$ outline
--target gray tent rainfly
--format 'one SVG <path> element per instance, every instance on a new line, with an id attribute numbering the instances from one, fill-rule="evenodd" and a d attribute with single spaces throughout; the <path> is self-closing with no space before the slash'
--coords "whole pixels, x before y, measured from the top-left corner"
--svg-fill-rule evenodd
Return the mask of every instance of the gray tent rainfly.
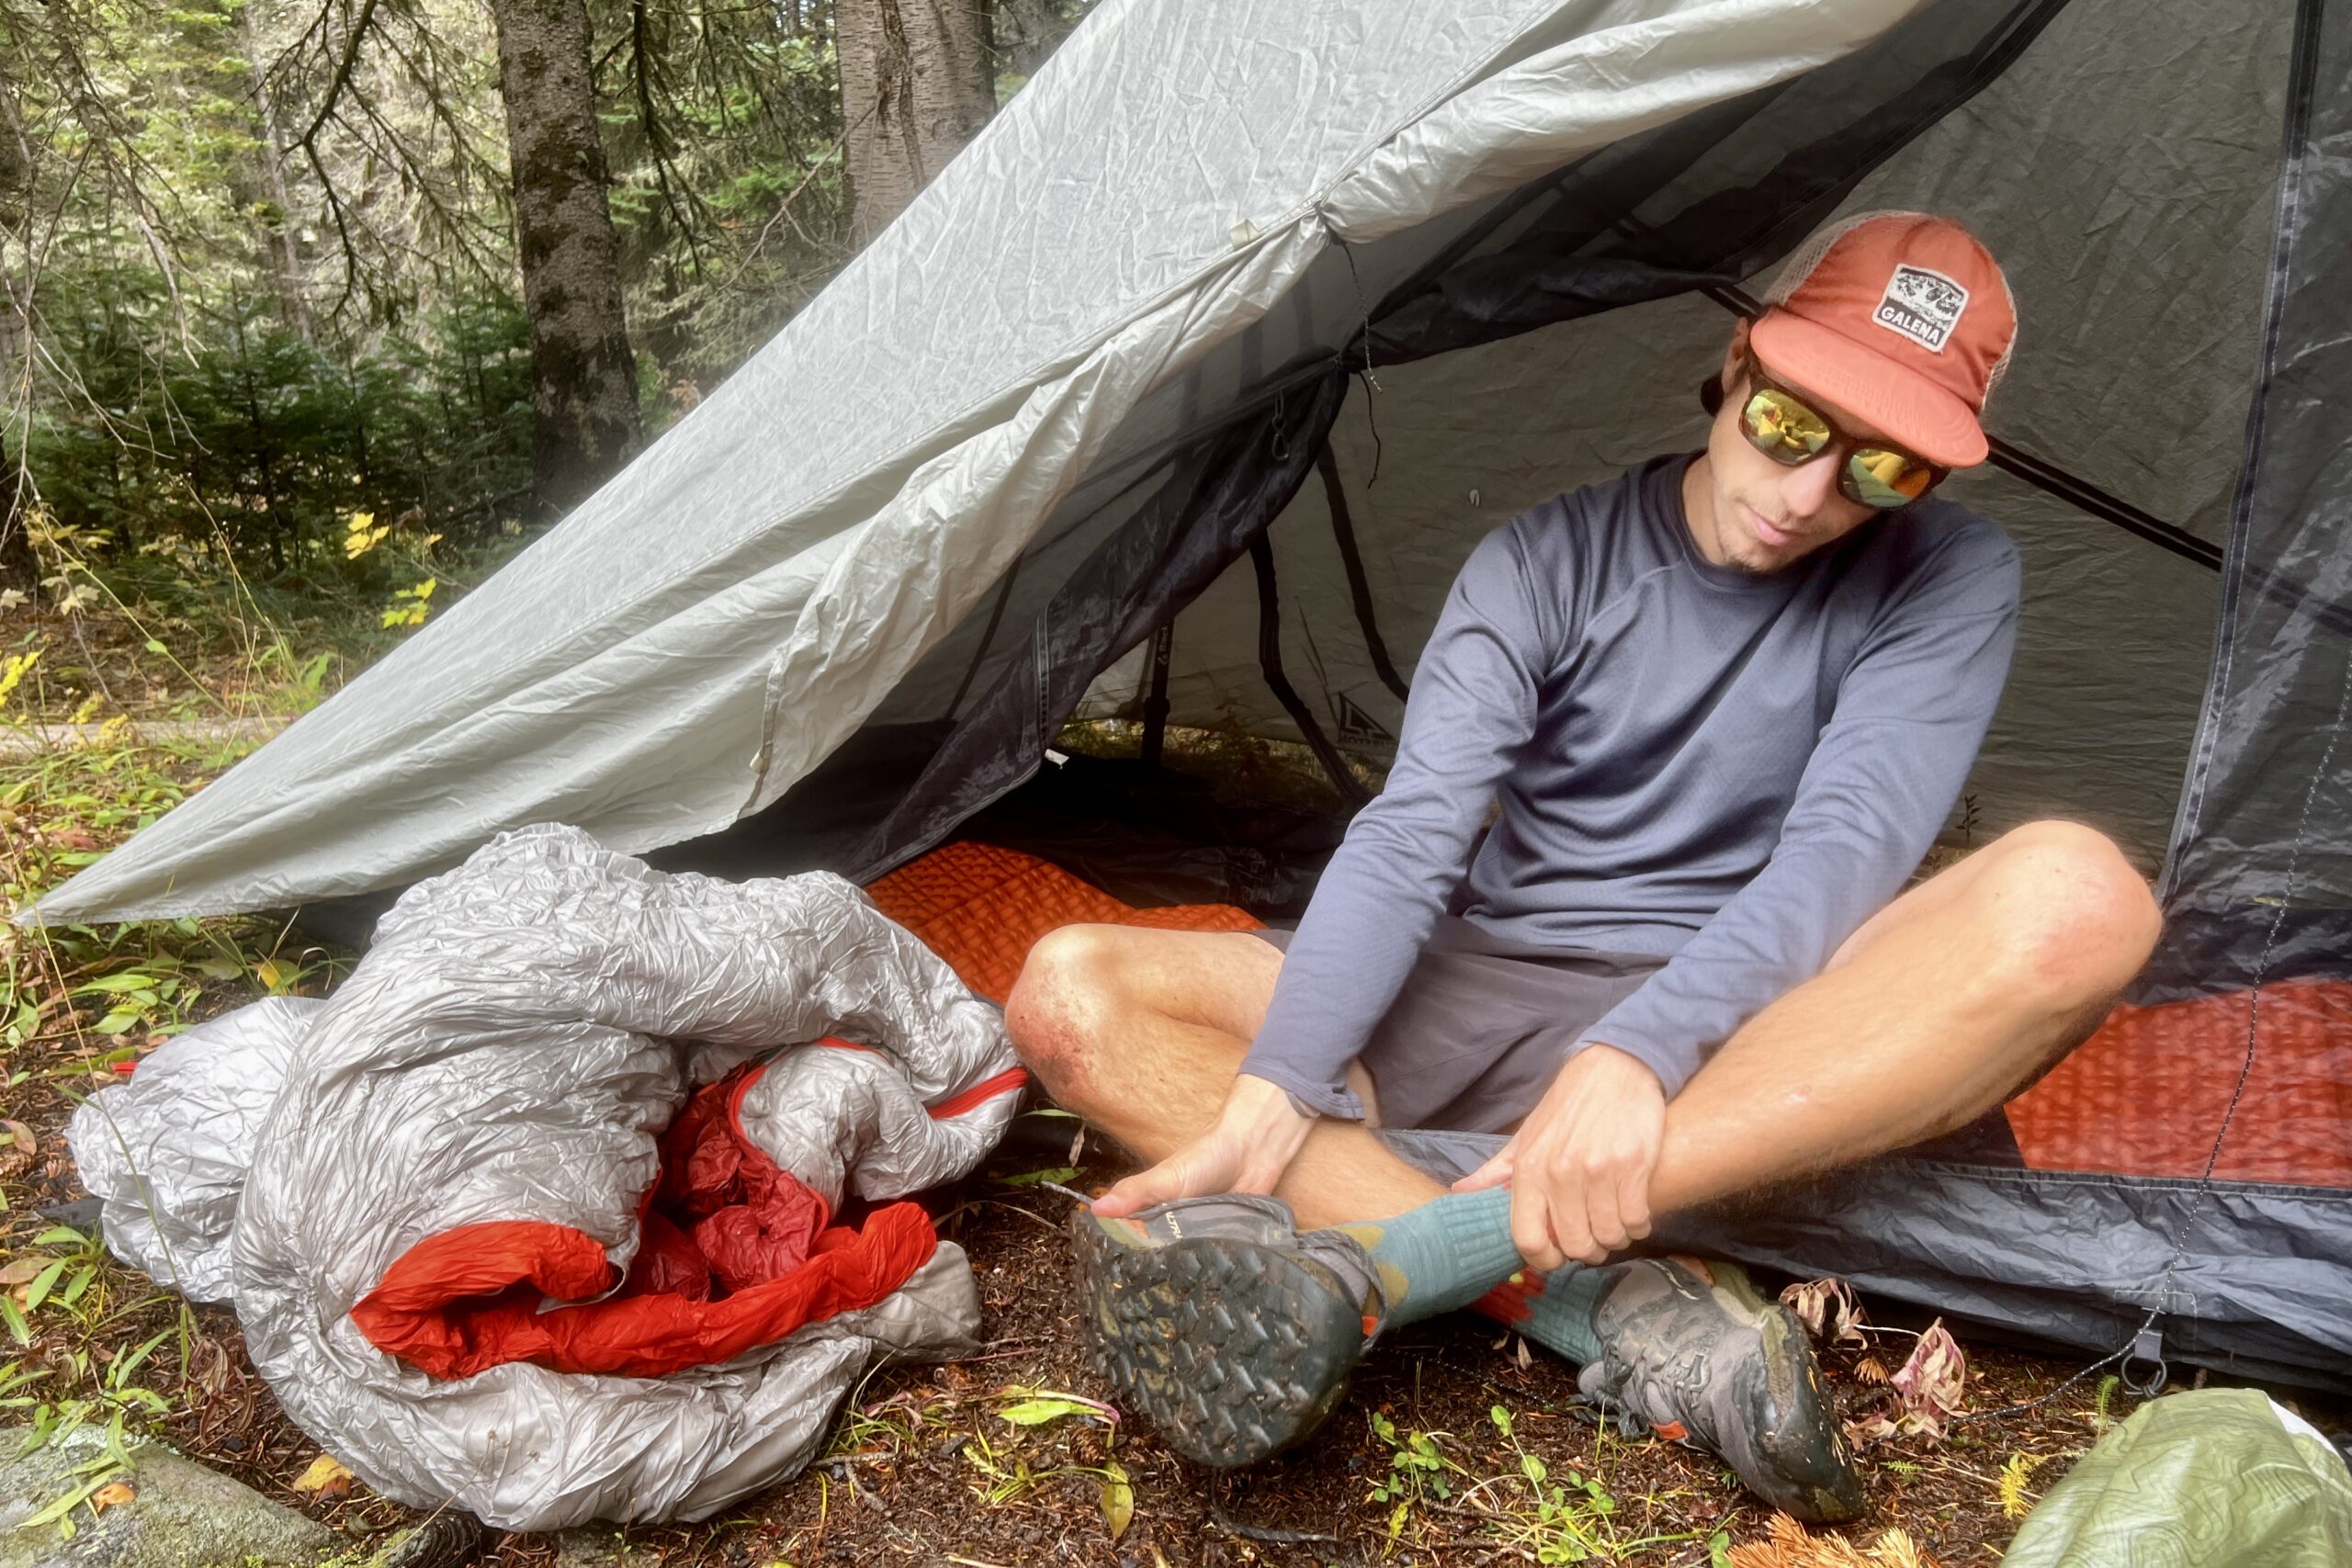
<path id="1" fill-rule="evenodd" d="M 1912 0 L 1476 0 L 1462 5 L 1219 3 L 1106 6 L 870 249 L 718 391 L 530 551 L 224 780 L 46 902 L 50 919 L 123 919 L 263 908 L 395 885 L 451 865 L 501 828 L 562 819 L 630 852 L 708 833 L 775 800 L 863 724 L 1020 558 L 1115 500 L 1080 481 L 1215 414 L 1241 389 L 1237 357 L 1333 350 L 1362 318 L 1344 289 L 1317 288 L 1318 320 L 1300 321 L 1300 281 L 1347 246 L 1401 239 L 1365 261 L 1368 288 L 1416 266 L 1476 209 L 1580 153 L 1842 56 L 1909 10 Z"/>
<path id="2" fill-rule="evenodd" d="M 2352 749 L 2339 745 L 2352 652 L 2352 554 L 2338 538 L 2352 468 L 2332 407 L 2351 394 L 2352 0 L 2015 0 L 1140 5 L 1111 0 L 902 220 L 718 395 L 507 571 L 215 785 L 44 901 L 47 919 L 85 920 L 280 906 L 402 886 L 527 820 L 573 821 L 614 846 L 741 869 L 824 866 L 861 881 L 1069 782 L 1034 775 L 1071 712 L 1141 712 L 1307 741 L 1342 775 L 1348 753 L 1379 760 L 1445 585 L 1476 537 L 1523 505 L 1698 437 L 1696 393 L 1742 293 L 1825 218 L 1866 207 L 1949 210 L 1980 230 L 2009 266 L 2024 317 L 2018 363 L 1989 413 L 2015 460 L 1955 484 L 2025 548 L 2030 596 L 2017 674 L 1954 829 L 1979 834 L 2053 811 L 2096 821 L 2162 871 L 2168 937 L 2132 1008 L 1978 1139 L 1852 1175 L 1759 1218 L 1693 1217 L 1689 1239 L 2089 1348 L 2118 1345 L 2343 1385 L 2352 1349 L 2352 1133 L 2339 1095 L 2352 1059 Z"/>

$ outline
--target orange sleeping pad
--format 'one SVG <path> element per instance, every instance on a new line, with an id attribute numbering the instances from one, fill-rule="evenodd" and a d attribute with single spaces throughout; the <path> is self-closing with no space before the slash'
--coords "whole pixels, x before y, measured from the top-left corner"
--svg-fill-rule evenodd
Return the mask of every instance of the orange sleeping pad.
<path id="1" fill-rule="evenodd" d="M 2247 1066 L 2249 994 L 2237 992 L 2144 1007 L 2119 1006 L 2089 1040 L 2035 1086 L 2007 1104 L 2007 1114 L 2026 1162 L 2031 1168 L 2193 1178 L 2202 1176 L 2226 1114 L 2230 1124 L 2212 1174 L 2219 1179 L 2352 1188 L 2352 984 L 2296 978 L 2263 987 L 2251 1067 Z"/>
<path id="2" fill-rule="evenodd" d="M 1263 923 L 1233 905 L 1212 904 L 1136 909 L 1049 863 L 1019 852 L 960 840 L 931 852 L 867 886 L 866 891 L 885 915 L 907 928 L 946 961 L 971 989 L 1001 1005 L 1008 995 L 1031 946 L 1049 931 L 1075 923 L 1102 923 L 1156 929 L 1213 931 L 1258 930 Z"/>

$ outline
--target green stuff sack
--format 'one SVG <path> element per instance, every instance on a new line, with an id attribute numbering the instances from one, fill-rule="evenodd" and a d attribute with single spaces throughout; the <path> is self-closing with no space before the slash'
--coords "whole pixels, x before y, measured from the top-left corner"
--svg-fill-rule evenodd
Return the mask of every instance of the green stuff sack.
<path id="1" fill-rule="evenodd" d="M 2252 1390 L 2209 1390 L 2174 1394 L 2150 1402 L 2102 1440 L 2056 1484 L 2027 1520 L 2004 1559 L 2004 1568 L 2341 1568 L 2352 1560 L 2352 1472 L 2316 1428 Z"/>

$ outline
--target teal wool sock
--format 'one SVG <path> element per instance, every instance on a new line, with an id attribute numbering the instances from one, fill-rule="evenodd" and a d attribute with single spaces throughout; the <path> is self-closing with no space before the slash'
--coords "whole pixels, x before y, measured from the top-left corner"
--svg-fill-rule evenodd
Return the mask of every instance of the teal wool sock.
<path id="1" fill-rule="evenodd" d="M 1332 1226 L 1361 1243 L 1375 1266 L 1387 1324 L 1411 1323 L 1471 1304 L 1522 1265 L 1510 1231 L 1510 1191 L 1500 1188 L 1470 1192 L 1446 1193 L 1392 1219 Z"/>
<path id="2" fill-rule="evenodd" d="M 1570 1262 L 1545 1272 L 1523 1267 L 1471 1304 L 1477 1311 L 1579 1366 L 1600 1358 L 1601 1350 L 1593 1322 L 1599 1302 L 1619 1277 L 1617 1269 Z"/>
<path id="3" fill-rule="evenodd" d="M 1614 1277 L 1612 1271 L 1572 1263 L 1542 1274 L 1526 1267 L 1510 1234 L 1511 1191 L 1501 1187 L 1445 1195 L 1388 1220 L 1335 1226 L 1364 1247 L 1377 1269 L 1386 1324 L 1393 1326 L 1470 1306 L 1579 1364 L 1600 1354 L 1592 1325 L 1592 1310 Z"/>

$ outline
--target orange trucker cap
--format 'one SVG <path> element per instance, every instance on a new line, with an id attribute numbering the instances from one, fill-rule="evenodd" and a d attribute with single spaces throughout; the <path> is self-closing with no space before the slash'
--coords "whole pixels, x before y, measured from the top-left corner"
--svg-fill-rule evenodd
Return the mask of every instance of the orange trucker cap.
<path id="1" fill-rule="evenodd" d="M 1922 458 L 1951 468 L 1983 462 L 1989 448 L 1979 421 L 1986 398 L 2007 367 L 2017 331 L 2015 305 L 2002 272 L 1984 245 L 1951 220 L 1907 212 L 1868 213 L 1820 231 L 1791 260 L 1766 297 L 1767 310 L 1751 330 L 1752 349 L 1770 374 L 1846 411 Z"/>

